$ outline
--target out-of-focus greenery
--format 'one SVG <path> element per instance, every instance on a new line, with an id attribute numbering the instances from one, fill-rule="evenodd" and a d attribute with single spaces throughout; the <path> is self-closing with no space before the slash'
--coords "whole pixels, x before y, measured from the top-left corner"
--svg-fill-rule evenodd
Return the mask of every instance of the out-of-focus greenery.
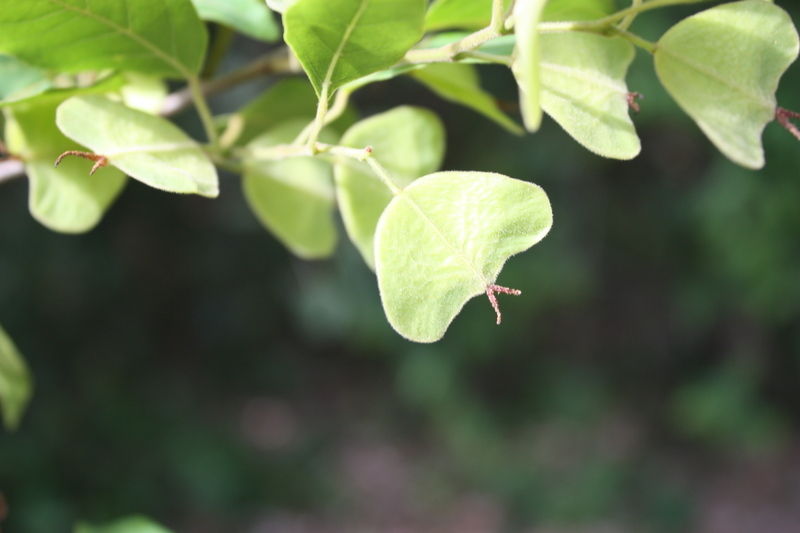
<path id="1" fill-rule="evenodd" d="M 168 195 L 131 183 L 98 229 L 78 238 L 49 232 L 28 216 L 24 179 L 0 186 L 0 321 L 29 360 L 38 390 L 18 432 L 0 434 L 0 489 L 10 509 L 3 530 L 39 533 L 69 530 L 77 520 L 99 525 L 133 513 L 151 516 L 176 531 L 314 532 L 319 531 L 536 531 L 716 531 L 727 515 L 743 531 L 762 531 L 765 523 L 798 523 L 796 446 L 800 413 L 800 187 L 798 142 L 773 123 L 765 132 L 767 167 L 761 172 L 744 170 L 722 158 L 655 81 L 651 59 L 639 53 L 628 86 L 645 95 L 635 122 L 644 142 L 642 154 L 631 162 L 612 162 L 589 154 L 548 119 L 538 134 L 516 139 L 481 117 L 438 100 L 411 79 L 398 79 L 363 89 L 354 104 L 365 115 L 405 103 L 434 108 L 443 118 L 449 138 L 445 169 L 494 171 L 541 184 L 553 202 L 555 226 L 536 249 L 511 259 L 498 282 L 524 291 L 520 298 L 500 295 L 504 324 L 495 327 L 493 310 L 485 299 L 471 300 L 440 343 L 423 347 L 399 339 L 383 318 L 374 278 L 351 245 L 343 243 L 334 260 L 318 263 L 297 261 L 263 230 L 244 204 L 237 177 L 223 177 L 218 201 Z M 484 84 L 506 102 L 516 101 L 508 71 L 489 67 L 482 71 Z M 781 106 L 800 110 L 800 67 L 793 66 L 777 93 Z M 682 10 L 637 19 L 637 31 L 656 39 Z M 257 52 L 253 43 L 240 41 L 232 60 Z M 215 103 L 221 111 L 240 104 L 222 98 Z M 226 96 L 233 101 L 248 97 L 245 89 Z"/>

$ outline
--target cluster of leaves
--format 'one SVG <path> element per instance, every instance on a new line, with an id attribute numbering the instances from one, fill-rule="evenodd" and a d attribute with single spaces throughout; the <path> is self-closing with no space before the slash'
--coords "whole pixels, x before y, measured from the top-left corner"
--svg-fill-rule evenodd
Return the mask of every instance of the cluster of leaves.
<path id="1" fill-rule="evenodd" d="M 5 121 L 4 145 L 9 157 L 20 160 L 30 181 L 30 213 L 46 227 L 69 234 L 87 231 L 97 224 L 130 177 L 160 190 L 214 197 L 218 194 L 217 166 L 242 174 L 243 191 L 257 218 L 296 255 L 310 259 L 329 257 L 338 241 L 334 211 L 337 207 L 348 236 L 376 274 L 387 319 L 402 336 L 421 343 L 437 341 L 469 298 L 486 293 L 500 320 L 495 292 L 520 294 L 495 283 L 505 260 L 542 240 L 552 225 L 552 211 L 545 192 L 532 183 L 489 172 L 440 172 L 445 146 L 443 126 L 433 112 L 413 107 L 401 107 L 359 121 L 341 132 L 350 94 L 368 84 L 401 75 L 412 77 L 442 97 L 475 110 L 512 132 L 537 131 L 545 112 L 586 148 L 608 158 L 629 159 L 638 155 L 641 145 L 628 111 L 638 106 L 624 79 L 638 47 L 652 54 L 660 82 L 726 157 L 750 169 L 764 166 L 761 132 L 775 118 L 792 130 L 791 113 L 776 106 L 775 93 L 779 78 L 798 55 L 798 35 L 785 11 L 766 0 L 745 0 L 713 7 L 680 21 L 653 44 L 628 31 L 639 13 L 692 0 L 639 0 L 617 12 L 607 0 L 426 0 L 137 0 L 86 3 L 80 0 L 0 0 L 0 99 Z M 222 79 L 203 81 L 210 59 L 205 19 L 258 39 L 275 42 L 280 35 L 273 11 L 282 14 L 284 46 L 263 60 L 263 70 L 247 67 Z M 287 77 L 232 115 L 213 118 L 203 93 L 263 72 L 293 72 L 298 62 L 311 84 Z M 518 84 L 523 130 L 479 85 L 476 62 L 509 66 Z M 206 143 L 195 141 L 165 118 L 176 97 L 189 96 L 205 126 Z M 0 360 L 18 361 L 12 345 L 0 339 Z M 9 394 L 0 371 L 0 397 L 7 406 L 25 394 Z M 168 96 L 166 80 L 185 81 L 184 91 Z M 92 174 L 86 162 L 70 157 L 54 168 L 66 154 L 93 160 Z"/>

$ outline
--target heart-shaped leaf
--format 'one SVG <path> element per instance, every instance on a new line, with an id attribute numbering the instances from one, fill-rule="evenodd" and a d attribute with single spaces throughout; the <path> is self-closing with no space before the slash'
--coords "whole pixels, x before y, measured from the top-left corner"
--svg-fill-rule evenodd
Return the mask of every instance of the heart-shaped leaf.
<path id="1" fill-rule="evenodd" d="M 379 220 L 375 240 L 375 263 L 383 306 L 390 323 L 403 336 L 416 342 L 432 342 L 441 338 L 451 322 L 468 300 L 479 294 L 488 294 L 493 301 L 495 291 L 509 291 L 494 284 L 504 263 L 509 257 L 534 245 L 546 235 L 552 224 L 552 212 L 549 200 L 541 188 L 531 183 L 517 180 L 499 174 L 478 172 L 439 172 L 419 179 L 395 196 Z"/>
<path id="2" fill-rule="evenodd" d="M 499 109 L 493 96 L 486 92 L 481 88 L 478 74 L 474 67 L 466 64 L 446 63 L 431 64 L 425 68 L 414 70 L 407 74 L 425 85 L 434 92 L 444 99 L 463 105 L 472 109 L 492 120 L 510 132 L 521 135 L 525 131 L 515 122 Z"/>
<path id="3" fill-rule="evenodd" d="M 443 126 L 436 114 L 424 109 L 404 106 L 373 116 L 355 124 L 346 132 L 341 141 L 342 145 L 355 148 L 373 147 L 372 154 L 387 171 L 398 186 L 405 187 L 416 179 L 439 169 L 443 159 L 445 147 Z M 393 196 L 367 164 L 348 158 L 340 158 L 335 165 L 336 189 L 339 207 L 348 235 L 370 267 L 374 269 L 373 241 L 378 220 Z"/>
<path id="4" fill-rule="evenodd" d="M 0 409 L 5 427 L 10 430 L 15 429 L 19 423 L 32 394 L 32 380 L 26 364 L 12 341 L 5 331 L 0 326 Z"/>
<path id="5" fill-rule="evenodd" d="M 252 155 L 245 160 L 243 187 L 246 198 L 252 210 L 266 228 L 270 231 L 288 248 L 299 257 L 307 259 L 318 259 L 328 257 L 333 253 L 338 238 L 333 218 L 334 196 L 332 169 L 330 163 L 313 157 L 294 157 L 276 161 L 258 160 L 258 149 L 291 142 L 305 126 L 305 122 L 294 122 L 285 123 L 274 130 L 259 137 L 247 146 L 248 150 Z"/>
<path id="6" fill-rule="evenodd" d="M 33 65 L 68 72 L 107 68 L 136 71 L 180 78 L 187 78 L 198 73 L 204 57 L 207 40 L 206 30 L 190 0 L 151 0 L 90 2 L 83 0 L 0 0 L 0 52 L 6 52 Z"/>
<path id="7" fill-rule="evenodd" d="M 512 69 L 519 87 L 520 96 L 520 104 L 524 125 L 528 131 L 535 132 L 541 124 L 542 112 L 539 101 L 540 85 L 540 39 L 538 27 L 546 0 L 517 0 L 514 6 L 514 27 L 516 38 L 515 58 Z"/>
<path id="8" fill-rule="evenodd" d="M 51 230 L 67 233 L 80 233 L 88 231 L 98 224 L 104 214 L 122 190 L 127 180 L 124 174 L 116 169 L 109 169 L 101 175 L 89 176 L 84 164 L 78 161 L 66 161 L 58 170 L 52 165 L 60 154 L 67 150 L 78 150 L 82 148 L 64 136 L 55 125 L 56 108 L 65 99 L 77 91 L 68 91 L 56 91 L 25 102 L 21 102 L 6 109 L 6 139 L 10 152 L 23 160 L 26 173 L 30 181 L 29 196 L 29 209 L 35 219 Z"/>
<path id="9" fill-rule="evenodd" d="M 280 31 L 270 10 L 263 0 L 192 0 L 201 19 L 216 22 L 227 26 L 243 34 L 256 39 L 271 42 L 277 40 L 280 35 Z"/>
<path id="10" fill-rule="evenodd" d="M 611 38 L 589 33 L 570 32 L 558 34 L 546 34 L 541 36 L 541 85 L 540 102 L 543 110 L 555 120 L 574 138 L 586 148 L 604 157 L 620 159 L 631 159 L 639 153 L 641 145 L 629 115 L 628 92 L 625 80 L 627 70 L 634 57 L 634 49 L 630 43 L 620 38 Z"/>
<path id="11" fill-rule="evenodd" d="M 77 96 L 67 100 L 58 107 L 56 115 L 56 124 L 65 135 L 80 144 L 87 147 L 130 176 L 154 188 L 177 193 L 194 193 L 213 198 L 218 195 L 218 177 L 214 166 L 198 144 L 177 127 L 165 119 L 128 108 L 123 105 L 100 96 Z"/>
<path id="12" fill-rule="evenodd" d="M 797 32 L 788 14 L 774 4 L 760 0 L 746 0 L 717 6 L 685 19 L 668 30 L 658 42 L 654 56 L 656 71 L 663 85 L 680 106 L 698 125 L 719 150 L 734 162 L 749 168 L 760 168 L 765 164 L 761 136 L 765 125 L 774 119 L 776 108 L 775 93 L 781 75 L 797 57 L 799 45 Z"/>
<path id="13" fill-rule="evenodd" d="M 285 38 L 305 70 L 318 96 L 329 97 L 336 88 L 348 82 L 392 66 L 421 38 L 426 4 L 424 0 L 300 0 L 284 12 Z"/>

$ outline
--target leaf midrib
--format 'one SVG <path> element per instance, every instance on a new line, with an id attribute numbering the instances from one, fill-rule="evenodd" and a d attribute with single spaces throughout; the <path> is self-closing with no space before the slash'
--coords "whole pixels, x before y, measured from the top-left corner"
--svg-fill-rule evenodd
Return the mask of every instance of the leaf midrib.
<path id="1" fill-rule="evenodd" d="M 331 84 L 334 72 L 342 55 L 343 50 L 349 40 L 359 21 L 369 4 L 370 0 L 362 0 L 352 19 L 346 28 L 341 40 L 331 59 L 331 61 L 322 84 L 323 94 L 327 94 Z"/>

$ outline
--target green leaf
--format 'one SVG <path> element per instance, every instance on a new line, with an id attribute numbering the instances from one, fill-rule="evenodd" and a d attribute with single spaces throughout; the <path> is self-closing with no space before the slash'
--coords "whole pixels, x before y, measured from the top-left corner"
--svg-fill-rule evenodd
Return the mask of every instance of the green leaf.
<path id="1" fill-rule="evenodd" d="M 266 3 L 269 8 L 276 12 L 283 13 L 290 7 L 295 4 L 299 0 L 266 0 Z"/>
<path id="2" fill-rule="evenodd" d="M 685 19 L 668 30 L 658 42 L 654 56 L 656 71 L 662 84 L 679 105 L 697 124 L 722 153 L 736 163 L 749 168 L 760 168 L 765 164 L 761 136 L 765 125 L 773 119 L 776 108 L 775 93 L 780 77 L 798 55 L 798 35 L 788 14 L 773 4 L 759 0 L 748 0 L 717 6 Z"/>
<path id="3" fill-rule="evenodd" d="M 119 89 L 123 102 L 127 107 L 155 115 L 159 114 L 163 106 L 164 101 L 168 94 L 168 87 L 162 78 L 134 72 L 127 72 L 123 74 L 127 83 Z"/>
<path id="4" fill-rule="evenodd" d="M 336 88 L 348 82 L 392 66 L 421 38 L 425 6 L 425 0 L 300 0 L 284 13 L 285 40 L 292 49 L 306 72 L 318 96 L 328 98 Z"/>
<path id="5" fill-rule="evenodd" d="M 89 176 L 84 162 L 66 159 L 57 170 L 53 165 L 58 155 L 68 150 L 81 150 L 80 146 L 66 138 L 57 128 L 55 122 L 57 105 L 77 91 L 58 91 L 6 109 L 6 138 L 9 150 L 23 160 L 30 183 L 29 194 L 29 210 L 34 218 L 49 229 L 65 233 L 80 233 L 88 231 L 98 224 L 104 214 L 120 193 L 127 180 L 123 173 L 115 169 L 109 169 L 99 175 Z"/>
<path id="6" fill-rule="evenodd" d="M 430 6 L 425 18 L 425 31 L 436 31 L 444 29 L 462 29 L 477 30 L 488 26 L 491 21 L 492 5 L 492 0 L 436 0 Z"/>
<path id="7" fill-rule="evenodd" d="M 577 141 L 591 151 L 605 157 L 620 159 L 631 159 L 641 151 L 640 142 L 629 115 L 628 90 L 624 80 L 635 53 L 632 45 L 621 38 L 610 38 L 588 33 L 570 32 L 558 34 L 546 34 L 541 36 L 541 58 L 540 69 L 541 85 L 540 102 L 543 110 L 555 120 Z"/>
<path id="8" fill-rule="evenodd" d="M 598 19 L 611 13 L 615 8 L 615 2 L 612 0 L 548 0 L 542 16 L 542 21 L 581 21 Z"/>
<path id="9" fill-rule="evenodd" d="M 503 265 L 510 256 L 523 251 L 540 241 L 552 226 L 552 213 L 549 201 L 542 189 L 536 185 L 497 174 L 478 172 L 440 172 L 418 179 L 393 199 L 379 220 L 375 240 L 375 264 L 383 305 L 390 323 L 403 336 L 416 342 L 434 342 L 443 336 L 447 328 L 466 302 L 474 296 L 490 292 Z"/>
<path id="10" fill-rule="evenodd" d="M 512 69 L 519 87 L 521 112 L 524 124 L 528 131 L 535 132 L 540 126 L 542 115 L 539 99 L 540 89 L 540 39 L 538 27 L 546 0 L 517 0 L 514 6 L 514 26 L 516 38 L 515 58 Z"/>
<path id="11" fill-rule="evenodd" d="M 374 156 L 400 187 L 405 187 L 416 179 L 439 169 L 443 160 L 445 148 L 445 130 L 436 114 L 424 109 L 404 106 L 368 118 L 354 125 L 346 132 L 341 141 L 342 145 L 355 148 L 372 147 Z M 393 196 L 367 164 L 348 158 L 340 158 L 335 165 L 336 189 L 340 212 L 349 237 L 370 267 L 374 269 L 373 241 L 378 220 Z"/>
<path id="12" fill-rule="evenodd" d="M 89 2 L 84 0 L 0 0 L 0 52 L 5 52 L 36 66 L 71 72 L 108 68 L 135 71 L 178 78 L 187 78 L 199 72 L 205 52 L 207 37 L 205 28 L 190 0 L 150 0 Z"/>
<path id="13" fill-rule="evenodd" d="M 334 191 L 331 165 L 327 162 L 313 157 L 296 157 L 275 161 L 258 160 L 258 149 L 291 142 L 300 132 L 307 123 L 294 121 L 285 124 L 258 138 L 247 146 L 252 156 L 244 160 L 243 189 L 250 208 L 266 228 L 297 256 L 306 259 L 318 259 L 328 257 L 333 253 L 338 238 L 333 217 L 334 205 Z"/>
<path id="14" fill-rule="evenodd" d="M 4 425 L 10 431 L 17 428 L 30 399 L 33 389 L 32 380 L 28 368 L 13 342 L 4 330 L 0 326 L 0 411 L 2 412 Z"/>
<path id="15" fill-rule="evenodd" d="M 31 66 L 16 58 L 0 54 L 0 105 L 11 103 L 40 94 L 54 86 L 44 70 Z"/>
<path id="16" fill-rule="evenodd" d="M 216 22 L 227 26 L 247 36 L 269 42 L 276 41 L 280 36 L 280 30 L 270 10 L 262 0 L 192 0 L 201 19 Z"/>
<path id="17" fill-rule="evenodd" d="M 122 519 L 110 524 L 99 526 L 90 525 L 85 523 L 77 523 L 73 533 L 172 533 L 167 529 L 146 517 L 140 516 L 130 516 Z"/>
<path id="18" fill-rule="evenodd" d="M 422 69 L 411 71 L 409 75 L 422 83 L 444 99 L 466 106 L 484 115 L 509 131 L 516 134 L 521 134 L 525 131 L 515 122 L 501 111 L 492 96 L 481 88 L 477 71 L 471 65 L 451 63 L 439 63 L 430 65 Z"/>
<path id="19" fill-rule="evenodd" d="M 68 137 L 98 154 L 106 157 L 110 163 L 135 179 L 155 188 L 175 193 L 194 193 L 212 198 L 218 196 L 218 180 L 215 167 L 197 143 L 191 139 L 181 130 L 165 119 L 134 110 L 100 96 L 79 96 L 68 99 L 57 108 L 56 122 L 60 130 Z"/>
<path id="20" fill-rule="evenodd" d="M 287 78 L 277 82 L 264 93 L 237 112 L 244 122 L 242 132 L 238 139 L 238 144 L 245 144 L 271 129 L 288 120 L 299 118 L 309 121 L 314 120 L 317 100 L 314 90 L 307 81 L 296 78 Z"/>

